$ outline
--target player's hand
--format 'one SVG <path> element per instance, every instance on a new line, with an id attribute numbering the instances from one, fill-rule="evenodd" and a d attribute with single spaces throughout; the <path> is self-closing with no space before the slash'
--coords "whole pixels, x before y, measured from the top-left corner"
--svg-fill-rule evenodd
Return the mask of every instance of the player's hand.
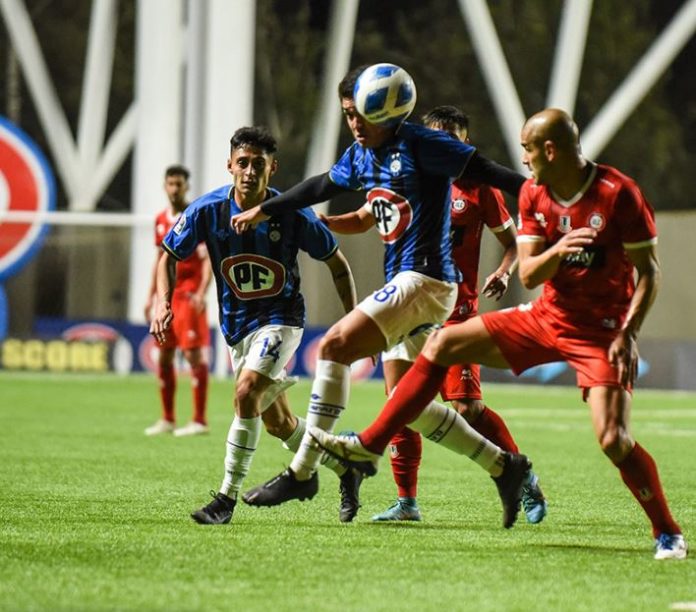
<path id="1" fill-rule="evenodd" d="M 257 224 L 266 220 L 270 217 L 261 211 L 260 205 L 233 216 L 232 215 L 231 222 L 232 227 L 237 234 L 241 234 L 248 229 L 255 227 Z"/>
<path id="2" fill-rule="evenodd" d="M 324 214 L 320 212 L 315 213 L 319 219 L 326 227 L 330 227 L 330 219 Z"/>
<path id="3" fill-rule="evenodd" d="M 496 301 L 499 301 L 506 292 L 508 288 L 509 279 L 510 277 L 509 273 L 505 272 L 506 273 L 493 273 L 486 278 L 484 285 L 482 289 L 482 294 L 486 297 L 491 298 L 495 297 Z"/>
<path id="4" fill-rule="evenodd" d="M 608 357 L 611 364 L 618 369 L 619 379 L 622 386 L 633 385 L 637 377 L 639 358 L 636 340 L 634 336 L 625 330 L 621 330 L 608 349 Z"/>
<path id="5" fill-rule="evenodd" d="M 173 319 L 173 314 L 170 303 L 167 301 L 159 301 L 157 305 L 155 317 L 151 321 L 149 331 L 155 338 L 160 345 L 164 344 L 166 337 L 166 332 L 169 328 Z"/>
<path id="6" fill-rule="evenodd" d="M 198 293 L 192 293 L 190 296 L 190 300 L 196 312 L 200 313 L 206 310 L 206 303 L 205 296 Z"/>
<path id="7" fill-rule="evenodd" d="M 583 227 L 571 231 L 564 235 L 554 246 L 558 255 L 562 259 L 569 255 L 581 253 L 586 246 L 591 245 L 597 235 L 597 231 L 591 228 Z"/>

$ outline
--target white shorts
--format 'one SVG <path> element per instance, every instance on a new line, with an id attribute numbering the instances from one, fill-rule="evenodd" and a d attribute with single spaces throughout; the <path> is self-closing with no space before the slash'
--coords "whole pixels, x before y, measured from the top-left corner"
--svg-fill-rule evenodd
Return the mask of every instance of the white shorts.
<path id="1" fill-rule="evenodd" d="M 392 347 L 382 352 L 381 357 L 382 362 L 393 360 L 398 360 L 410 362 L 414 362 L 421 351 L 428 337 L 440 325 L 433 325 L 423 329 L 420 329 L 415 333 L 404 338 L 403 340 Z"/>
<path id="2" fill-rule="evenodd" d="M 285 378 L 285 368 L 299 346 L 303 333 L 303 328 L 279 325 L 266 325 L 245 337 L 242 341 L 228 348 L 236 381 L 243 369 L 253 370 L 275 381 Z"/>
<path id="3" fill-rule="evenodd" d="M 410 337 L 423 344 L 427 335 L 418 332 L 440 325 L 446 321 L 455 306 L 457 294 L 457 283 L 440 281 L 412 271 L 399 273 L 386 285 L 359 303 L 357 307 L 376 323 L 386 340 L 386 352 Z"/>

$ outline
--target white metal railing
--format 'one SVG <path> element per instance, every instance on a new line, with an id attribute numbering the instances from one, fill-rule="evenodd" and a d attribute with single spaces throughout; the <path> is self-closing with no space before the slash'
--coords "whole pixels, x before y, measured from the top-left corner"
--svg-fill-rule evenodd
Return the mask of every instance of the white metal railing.
<path id="1" fill-rule="evenodd" d="M 129 213 L 92 212 L 50 211 L 28 211 L 6 210 L 0 212 L 0 224 L 5 223 L 46 223 L 52 225 L 95 226 L 120 227 L 152 226 L 154 222 L 154 215 L 140 215 Z"/>

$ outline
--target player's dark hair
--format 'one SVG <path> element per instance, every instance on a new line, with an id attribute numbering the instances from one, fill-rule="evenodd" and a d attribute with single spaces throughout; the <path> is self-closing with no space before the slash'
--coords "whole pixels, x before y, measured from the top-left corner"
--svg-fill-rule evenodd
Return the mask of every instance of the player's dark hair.
<path id="1" fill-rule="evenodd" d="M 352 69 L 343 77 L 338 86 L 338 95 L 340 99 L 353 99 L 354 95 L 354 89 L 358 78 L 367 67 L 371 66 L 368 64 L 363 64 Z"/>
<path id="2" fill-rule="evenodd" d="M 165 178 L 172 176 L 183 176 L 186 181 L 188 181 L 190 174 L 189 170 L 183 165 L 176 164 L 170 166 L 166 168 L 165 173 Z"/>
<path id="3" fill-rule="evenodd" d="M 257 126 L 251 127 L 242 127 L 235 131 L 230 141 L 230 148 L 231 152 L 240 147 L 248 146 L 257 148 L 267 154 L 275 154 L 277 150 L 277 141 L 265 127 Z"/>
<path id="4" fill-rule="evenodd" d="M 442 126 L 454 127 L 460 130 L 469 130 L 469 117 L 459 108 L 452 105 L 441 105 L 432 109 L 422 116 L 422 122 L 426 125 L 438 123 Z"/>

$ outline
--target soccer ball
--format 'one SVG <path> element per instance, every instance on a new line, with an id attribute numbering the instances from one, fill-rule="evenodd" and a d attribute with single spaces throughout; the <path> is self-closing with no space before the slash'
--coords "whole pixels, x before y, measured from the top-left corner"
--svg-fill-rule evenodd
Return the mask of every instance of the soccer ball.
<path id="1" fill-rule="evenodd" d="M 379 63 L 366 68 L 357 79 L 354 91 L 354 100 L 358 113 L 371 123 L 382 126 L 389 127 L 397 125 L 406 119 L 414 109 L 417 97 L 415 85 L 410 75 L 402 68 L 393 64 L 385 63 Z"/>

